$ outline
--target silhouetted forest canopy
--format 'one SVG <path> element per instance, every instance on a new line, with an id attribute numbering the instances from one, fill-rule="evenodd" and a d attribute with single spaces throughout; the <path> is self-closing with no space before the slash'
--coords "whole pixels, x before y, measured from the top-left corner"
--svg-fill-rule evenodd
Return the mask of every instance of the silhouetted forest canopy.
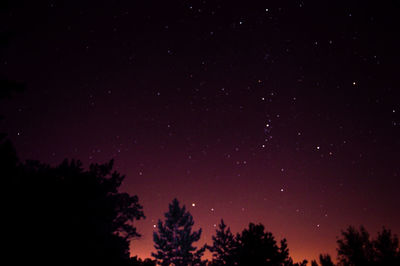
<path id="1" fill-rule="evenodd" d="M 153 237 L 155 250 L 151 258 L 143 259 L 131 256 L 129 246 L 132 239 L 141 237 L 135 226 L 135 221 L 145 219 L 144 209 L 137 196 L 118 191 L 125 177 L 113 170 L 114 160 L 101 164 L 91 164 L 88 169 L 84 169 L 80 160 L 66 160 L 55 166 L 33 160 L 23 161 L 19 160 L 15 148 L 4 132 L 0 137 L 0 169 L 3 193 L 3 227 L 2 242 L 5 247 L 6 265 L 32 265 L 89 266 L 112 265 L 116 266 L 153 265 L 169 265 L 182 266 L 193 265 L 292 266 L 307 265 L 307 260 L 295 263 L 291 257 L 286 239 L 277 240 L 272 232 L 267 231 L 264 225 L 251 223 L 239 233 L 234 234 L 222 219 L 217 228 L 211 244 L 200 247 L 195 246 L 201 236 L 202 230 L 193 231 L 194 218 L 177 199 L 173 199 L 164 215 L 165 221 L 159 220 Z M 358 229 L 350 225 L 338 238 L 336 260 L 328 254 L 321 254 L 318 261 L 312 260 L 310 265 L 333 266 L 331 265 L 358 266 L 400 265 L 400 251 L 398 237 L 386 228 L 382 228 L 375 238 L 371 238 L 367 230 L 362 226 Z M 3 79 L 0 82 L 0 99 L 9 96 L 15 91 L 20 91 L 24 86 L 20 83 Z M 206 250 L 211 251 L 212 257 L 209 261 L 203 257 Z"/>
<path id="2" fill-rule="evenodd" d="M 129 243 L 132 238 L 139 238 L 140 234 L 134 226 L 134 221 L 146 218 L 137 196 L 133 196 L 117 191 L 125 177 L 112 170 L 113 161 L 103 164 L 92 164 L 88 170 L 83 169 L 80 161 L 66 160 L 55 167 L 35 161 L 20 162 L 10 141 L 2 137 L 0 147 L 0 162 L 6 206 L 4 242 L 7 248 L 7 255 L 15 265 L 28 265 L 40 263 L 40 265 L 226 265 L 307 265 L 307 260 L 295 264 L 290 256 L 287 242 L 284 238 L 278 243 L 273 234 L 265 230 L 264 225 L 251 223 L 241 233 L 233 234 L 222 219 L 212 239 L 212 244 L 197 249 L 193 244 L 200 239 L 201 229 L 193 232 L 194 218 L 177 199 L 173 200 L 165 214 L 165 222 L 159 220 L 154 237 L 156 253 L 151 254 L 156 260 L 131 257 L 129 251 Z M 399 239 L 389 229 L 383 228 L 376 239 L 371 239 L 365 228 L 348 227 L 338 240 L 337 265 L 400 265 Z M 320 254 L 319 262 L 311 261 L 312 265 L 335 265 L 329 254 Z M 206 248 L 212 253 L 212 258 L 209 262 L 202 257 Z"/>
<path id="3" fill-rule="evenodd" d="M 144 260 L 137 257 L 131 257 L 129 249 L 130 240 L 141 237 L 133 222 L 145 218 L 144 212 L 137 196 L 119 192 L 124 176 L 113 170 L 113 161 L 103 164 L 92 164 L 86 171 L 79 160 L 64 160 L 61 164 L 54 166 L 31 160 L 21 163 L 11 142 L 3 133 L 0 137 L 0 168 L 4 190 L 3 201 L 5 206 L 3 242 L 7 250 L 6 254 L 13 265 L 122 265 L 173 265 L 177 266 L 192 265 L 268 265 L 293 266 L 307 265 L 307 260 L 295 264 L 290 256 L 287 242 L 285 238 L 278 242 L 272 233 L 265 230 L 264 225 L 251 223 L 241 233 L 233 234 L 222 219 L 212 239 L 212 245 L 206 245 L 200 248 L 193 246 L 201 237 L 201 229 L 193 232 L 194 218 L 175 198 L 171 203 L 163 221 L 159 220 L 157 226 L 158 232 L 154 232 L 154 246 L 157 252 L 152 254 L 154 260 L 148 258 Z M 375 239 L 371 239 L 366 229 L 361 226 L 358 230 L 351 226 L 342 232 L 341 236 L 337 241 L 337 265 L 356 266 L 400 265 L 399 238 L 390 231 L 384 227 Z M 331 266 L 335 264 L 329 254 L 321 254 L 318 261 L 312 261 L 311 265 Z M 1 82 L 2 98 L 21 87 L 14 88 L 13 82 Z M 206 248 L 213 254 L 210 261 L 203 258 Z"/>
<path id="4" fill-rule="evenodd" d="M 120 1 L 0 0 L 0 168 L 3 266 L 336 266 L 400 266 L 400 244 L 395 231 L 400 230 L 400 81 L 398 71 L 400 53 L 399 10 L 397 1 L 254 1 L 208 0 Z"/>
<path id="5" fill-rule="evenodd" d="M 295 264 L 289 254 L 288 244 L 285 238 L 278 242 L 272 233 L 265 230 L 264 225 L 251 223 L 241 233 L 233 234 L 222 219 L 212 239 L 214 243 L 198 248 L 192 245 L 201 238 L 201 229 L 193 232 L 194 218 L 177 199 L 173 200 L 165 214 L 165 221 L 158 220 L 157 231 L 153 233 L 156 253 L 151 253 L 155 260 L 130 257 L 129 244 L 131 239 L 141 237 L 133 222 L 145 218 L 144 212 L 137 196 L 118 192 L 124 176 L 113 170 L 113 161 L 103 164 L 91 164 L 88 170 L 83 169 L 81 161 L 67 160 L 56 166 L 30 160 L 25 162 L 20 161 L 11 143 L 3 133 L 0 137 L 0 167 L 3 185 L 3 200 L 5 208 L 3 241 L 7 250 L 6 254 L 12 265 L 157 265 L 261 265 L 307 265 L 307 260 Z M 383 228 L 376 239 L 372 239 L 364 227 L 356 228 L 348 227 L 337 241 L 337 265 L 356 266 L 400 265 L 399 239 L 389 229 Z M 311 265 L 330 266 L 334 264 L 329 254 L 320 254 L 319 263 L 312 260 Z M 13 82 L 1 82 L 1 98 L 20 88 L 14 88 Z M 212 254 L 212 261 L 207 261 L 203 256 L 207 248 Z"/>
<path id="6" fill-rule="evenodd" d="M 1 148 L 2 156 L 2 173 L 6 172 L 7 190 L 8 211 L 7 216 L 7 228 L 10 233 L 8 241 L 15 262 L 20 265 L 34 261 L 46 264 L 65 265 L 126 265 L 130 259 L 129 252 L 129 244 L 131 239 L 140 236 L 133 224 L 134 220 L 145 218 L 137 197 L 118 192 L 119 187 L 124 177 L 116 172 L 112 172 L 113 161 L 101 165 L 95 164 L 91 165 L 89 170 L 83 170 L 81 163 L 77 161 L 65 161 L 54 167 L 34 161 L 19 163 L 13 153 L 12 146 L 7 142 L 3 142 Z M 17 255 L 22 251 L 22 244 L 27 246 L 23 249 L 24 256 Z"/>

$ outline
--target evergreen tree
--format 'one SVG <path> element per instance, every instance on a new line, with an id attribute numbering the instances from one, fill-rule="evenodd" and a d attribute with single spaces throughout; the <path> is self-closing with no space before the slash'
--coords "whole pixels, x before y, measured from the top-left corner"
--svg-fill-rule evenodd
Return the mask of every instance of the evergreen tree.
<path id="1" fill-rule="evenodd" d="M 283 265 L 288 266 L 289 266 L 293 265 L 293 261 L 290 257 L 289 255 L 289 251 L 287 243 L 287 241 L 285 238 L 281 240 L 281 244 L 279 248 L 281 260 Z"/>
<path id="2" fill-rule="evenodd" d="M 221 218 L 221 222 L 218 226 L 218 228 L 216 231 L 216 235 L 212 237 L 213 245 L 207 248 L 213 253 L 213 257 L 212 264 L 217 266 L 222 265 L 234 265 L 235 247 L 236 243 L 234 235 L 231 233 L 230 228 L 226 225 Z"/>
<path id="3" fill-rule="evenodd" d="M 178 199 L 174 199 L 170 205 L 169 203 L 169 211 L 165 213 L 165 220 L 164 224 L 160 219 L 158 222 L 158 233 L 154 231 L 154 240 L 157 253 L 152 253 L 152 255 L 160 265 L 173 265 L 177 266 L 198 265 L 202 265 L 206 263 L 200 259 L 205 251 L 205 247 L 198 249 L 192 245 L 199 240 L 201 235 L 201 229 L 192 232 L 192 228 L 194 224 L 193 218 L 191 214 L 187 212 L 185 206 L 180 207 Z"/>
<path id="4" fill-rule="evenodd" d="M 278 265 L 289 266 L 306 266 L 308 262 L 307 260 L 303 260 L 302 262 L 294 263 L 293 264 L 293 260 L 289 255 L 289 250 L 287 242 L 287 241 L 285 238 L 280 241 L 279 254 L 280 252 L 280 260 Z"/>

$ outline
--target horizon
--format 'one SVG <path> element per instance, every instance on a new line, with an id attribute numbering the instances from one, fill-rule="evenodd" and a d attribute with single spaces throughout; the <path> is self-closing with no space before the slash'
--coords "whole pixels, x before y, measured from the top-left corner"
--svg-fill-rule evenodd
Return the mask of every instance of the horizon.
<path id="1" fill-rule="evenodd" d="M 337 237 L 350 225 L 363 226 L 374 236 L 384 225 L 398 235 L 400 228 L 398 190 L 400 183 L 400 93 L 397 69 L 399 54 L 398 18 L 395 6 L 369 3 L 322 3 L 315 1 L 299 1 L 236 3 L 230 1 L 186 0 L 137 2 L 133 1 L 68 3 L 52 0 L 35 3 L 23 1 L 5 1 L 0 11 L 0 78 L 24 83 L 25 90 L 0 101 L 0 132 L 7 133 L 22 161 L 31 158 L 54 166 L 67 157 L 82 160 L 85 168 L 92 163 L 104 163 L 114 158 L 114 170 L 126 176 L 120 190 L 139 197 L 146 219 L 134 222 L 142 238 L 131 242 L 131 255 L 149 258 L 153 247 L 153 225 L 164 215 L 172 198 L 178 198 L 193 215 L 195 227 L 204 230 L 198 245 L 210 242 L 216 226 L 222 218 L 233 232 L 241 232 L 250 222 L 260 223 L 279 240 L 286 237 L 291 256 L 297 261 L 316 259 L 318 255 L 328 253 L 336 260 Z"/>

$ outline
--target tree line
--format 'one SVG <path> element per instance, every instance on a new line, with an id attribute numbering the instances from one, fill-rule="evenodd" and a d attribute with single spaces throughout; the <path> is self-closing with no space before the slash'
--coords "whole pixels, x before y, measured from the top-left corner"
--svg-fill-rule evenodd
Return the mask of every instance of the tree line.
<path id="1" fill-rule="evenodd" d="M 3 230 L 2 239 L 7 259 L 13 265 L 58 265 L 62 266 L 111 265 L 122 266 L 149 265 L 213 265 L 280 265 L 284 266 L 307 265 L 307 260 L 295 263 L 290 256 L 286 239 L 276 240 L 273 234 L 265 229 L 264 225 L 251 223 L 241 233 L 233 234 L 222 219 L 212 239 L 212 245 L 194 246 L 201 236 L 202 230 L 193 231 L 194 218 L 175 198 L 170 204 L 164 220 L 159 220 L 154 235 L 154 243 L 155 251 L 150 258 L 144 260 L 130 256 L 129 243 L 134 238 L 139 238 L 140 234 L 136 229 L 134 222 L 145 218 L 142 206 L 137 196 L 118 192 L 124 176 L 113 170 L 113 161 L 103 164 L 93 164 L 85 171 L 80 161 L 66 160 L 55 167 L 35 161 L 20 162 L 11 143 L 3 134 L 0 138 L 0 168 L 3 185 Z M 364 227 L 358 228 L 350 227 L 343 231 L 337 242 L 337 265 L 400 265 L 399 239 L 389 229 L 383 228 L 373 240 Z M 318 261 L 312 261 L 310 265 L 335 265 L 329 254 L 321 254 Z M 209 262 L 203 257 L 206 250 L 211 251 L 212 257 Z"/>
<path id="2" fill-rule="evenodd" d="M 201 228 L 197 232 L 192 230 L 194 223 L 193 216 L 175 198 L 169 205 L 164 221 L 159 220 L 153 236 L 156 253 L 152 253 L 153 259 L 142 259 L 130 256 L 129 245 L 132 238 L 139 238 L 140 234 L 136 229 L 134 222 L 145 218 L 143 208 L 137 196 L 120 192 L 119 188 L 125 177 L 113 170 L 113 161 L 103 164 L 92 164 L 85 170 L 80 161 L 64 160 L 61 164 L 54 166 L 31 160 L 21 162 L 11 142 L 7 138 L 3 132 L 0 136 L 0 168 L 2 187 L 2 217 L 3 227 L 1 239 L 6 262 L 10 265 L 109 266 L 149 266 L 153 265 L 198 266 L 204 265 L 215 266 L 223 265 L 256 266 L 298 266 L 307 265 L 307 260 L 295 263 L 290 256 L 286 239 L 277 241 L 272 233 L 265 230 L 264 225 L 251 223 L 241 233 L 233 234 L 222 219 L 212 239 L 212 245 L 194 246 L 201 236 Z M 337 241 L 337 265 L 356 266 L 400 265 L 400 252 L 398 236 L 392 234 L 391 230 L 384 228 L 380 231 L 375 239 L 371 239 L 366 229 L 362 226 L 358 229 L 351 226 L 341 232 L 341 236 Z M 12 92 L 22 90 L 24 85 L 0 78 L 0 98 L 9 97 Z M 312 266 L 335 266 L 329 254 L 321 254 L 318 261 L 311 261 Z M 213 258 L 209 261 L 203 258 L 206 250 L 211 252 Z"/>

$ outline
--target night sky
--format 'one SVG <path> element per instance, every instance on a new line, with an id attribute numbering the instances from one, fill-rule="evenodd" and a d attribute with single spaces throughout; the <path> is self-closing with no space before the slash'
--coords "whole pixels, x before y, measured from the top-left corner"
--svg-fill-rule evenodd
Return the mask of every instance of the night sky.
<path id="1" fill-rule="evenodd" d="M 25 1 L 12 1 L 0 11 L 0 31 L 7 36 L 7 43 L 0 48 L 0 73 L 2 77 L 26 83 L 25 91 L 1 102 L 0 112 L 5 118 L 0 121 L 0 131 L 7 132 L 22 160 L 35 159 L 55 165 L 65 158 L 81 159 L 85 166 L 115 159 L 116 170 L 126 175 L 122 190 L 138 195 L 147 219 L 136 223 L 142 238 L 132 241 L 131 254 L 146 258 L 153 250 L 152 233 L 156 222 L 168 210 L 168 204 L 176 196 L 194 216 L 195 228 L 203 228 L 201 243 L 211 244 L 211 237 L 222 217 L 235 233 L 242 230 L 251 222 L 261 223 L 279 239 L 286 237 L 294 260 L 316 258 L 321 251 L 335 256 L 336 238 L 348 225 L 364 225 L 373 236 L 383 225 L 400 234 L 399 194 L 400 176 L 400 118 L 398 9 L 391 2 L 365 1 L 283 1 L 167 0 L 161 1 Z"/>

